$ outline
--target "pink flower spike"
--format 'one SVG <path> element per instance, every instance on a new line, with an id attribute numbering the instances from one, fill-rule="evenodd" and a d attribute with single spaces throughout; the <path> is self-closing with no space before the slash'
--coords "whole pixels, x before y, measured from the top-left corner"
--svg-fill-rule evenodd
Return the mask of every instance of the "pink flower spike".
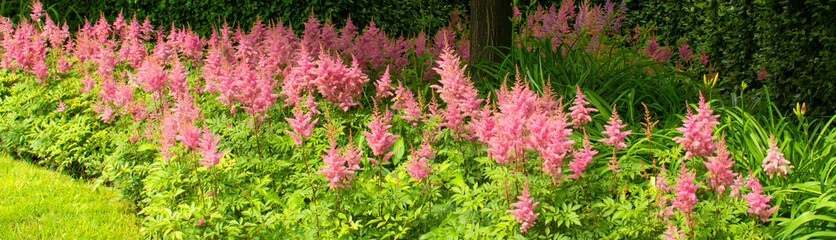
<path id="1" fill-rule="evenodd" d="M 713 142 L 716 138 L 713 134 L 713 128 L 720 123 L 716 120 L 721 116 L 712 114 L 714 113 L 707 104 L 701 92 L 700 93 L 700 100 L 698 105 L 697 114 L 688 113 L 683 121 L 683 126 L 675 130 L 682 132 L 684 136 L 672 138 L 677 142 L 681 144 L 683 148 L 686 152 L 685 159 L 689 159 L 693 157 L 704 157 L 708 156 L 714 152 L 715 146 Z"/>
<path id="2" fill-rule="evenodd" d="M 695 173 L 689 173 L 686 168 L 683 163 L 679 174 L 676 179 L 677 184 L 673 188 L 676 192 L 676 196 L 673 202 L 673 206 L 678 210 L 686 214 L 686 222 L 691 225 L 690 218 L 690 213 L 692 212 L 694 204 L 698 201 L 696 195 L 696 191 L 699 187 L 701 183 L 694 184 Z"/>
<path id="3" fill-rule="evenodd" d="M 568 176 L 568 178 L 577 178 L 583 175 L 583 172 L 586 168 L 589 163 L 591 163 L 593 158 L 598 152 L 597 150 L 593 150 L 587 136 L 585 134 L 584 138 L 583 147 L 579 149 L 574 151 L 573 156 L 574 157 L 573 161 L 568 164 L 570 169 L 573 171 L 573 175 Z"/>
<path id="4" fill-rule="evenodd" d="M 409 156 L 410 160 L 407 164 L 406 170 L 410 175 L 414 179 L 420 182 L 424 180 L 429 174 L 430 168 L 429 159 L 432 158 L 435 153 L 428 141 L 429 140 L 425 137 L 422 144 L 419 150 L 415 151 Z"/>
<path id="5" fill-rule="evenodd" d="M 770 136 L 769 143 L 769 148 L 767 151 L 767 156 L 763 160 L 762 166 L 765 172 L 772 178 L 777 174 L 779 176 L 783 176 L 787 174 L 788 169 L 794 168 L 789 161 L 784 158 L 784 154 L 780 152 L 780 150 L 777 146 L 777 144 L 774 139 L 774 136 Z"/>
<path id="6" fill-rule="evenodd" d="M 66 108 L 66 106 L 59 98 L 59 104 L 57 106 L 55 111 L 59 113 L 64 112 Z"/>
<path id="7" fill-rule="evenodd" d="M 399 136 L 387 131 L 391 127 L 390 123 L 392 115 L 390 111 L 387 108 L 383 114 L 376 110 L 373 116 L 373 120 L 368 123 L 367 124 L 371 132 L 365 131 L 362 132 L 366 138 L 366 140 L 372 151 L 375 156 L 381 157 L 379 164 L 387 161 L 391 154 L 387 153 L 390 147 Z"/>
<path id="8" fill-rule="evenodd" d="M 577 90 L 575 100 L 573 101 L 573 105 L 568 109 L 571 111 L 570 115 L 572 118 L 572 125 L 576 128 L 581 128 L 583 124 L 591 121 L 590 112 L 598 112 L 598 110 L 594 108 L 586 108 L 586 105 L 590 103 L 584 100 L 585 96 L 581 91 L 578 85 L 576 85 Z"/>
<path id="9" fill-rule="evenodd" d="M 294 118 L 285 118 L 285 119 L 293 130 L 294 131 L 286 130 L 284 131 L 294 139 L 294 143 L 297 147 L 302 145 L 305 138 L 309 138 L 312 134 L 313 130 L 313 126 L 318 122 L 318 118 L 313 118 L 313 114 L 314 112 L 310 110 L 306 112 L 303 112 L 303 107 L 296 107 L 293 111 Z M 310 95 L 308 98 L 311 99 Z"/>
<path id="10" fill-rule="evenodd" d="M 708 157 L 706 161 L 703 162 L 710 174 L 706 179 L 710 187 L 718 191 L 718 195 L 722 194 L 726 188 L 732 186 L 734 179 L 738 174 L 733 172 L 731 169 L 734 163 L 734 159 L 730 155 L 726 147 L 724 136 L 716 143 L 715 152 L 716 156 Z"/>
<path id="11" fill-rule="evenodd" d="M 202 157 L 199 161 L 200 164 L 210 168 L 218 163 L 225 153 L 229 151 L 229 147 L 225 150 L 218 152 L 217 149 L 217 145 L 220 140 L 220 138 L 204 127 L 200 141 L 198 145 L 198 149 Z"/>
<path id="12" fill-rule="evenodd" d="M 626 125 L 622 124 L 622 121 L 618 117 L 618 113 L 614 104 L 612 115 L 609 120 L 607 125 L 604 126 L 606 130 L 602 133 L 610 137 L 609 138 L 599 139 L 599 141 L 607 144 L 614 147 L 616 150 L 627 147 L 624 141 L 627 135 L 631 134 L 633 130 L 621 131 Z"/>
<path id="13" fill-rule="evenodd" d="M 389 71 L 389 66 L 387 66 L 386 69 L 379 79 L 375 83 L 376 92 L 375 99 L 379 100 L 386 97 L 393 96 L 393 90 L 395 90 L 391 85 L 391 79 Z"/>
<path id="14" fill-rule="evenodd" d="M 504 211 L 507 213 L 512 214 L 521 225 L 520 230 L 523 234 L 531 227 L 535 224 L 535 220 L 541 213 L 533 213 L 534 208 L 540 203 L 538 202 L 533 202 L 533 198 L 529 197 L 528 184 L 527 180 L 523 188 L 522 195 L 516 197 L 520 201 L 513 203 L 509 205 L 516 208 L 514 209 Z"/>
<path id="15" fill-rule="evenodd" d="M 748 213 L 756 215 L 760 217 L 762 222 L 767 222 L 769 217 L 779 206 L 775 206 L 769 209 L 770 205 L 768 203 L 772 198 L 772 196 L 764 195 L 762 193 L 762 187 L 758 179 L 750 173 L 746 186 L 750 188 L 753 192 L 743 195 L 743 198 L 748 202 L 749 206 Z"/>
<path id="16" fill-rule="evenodd" d="M 686 235 L 685 235 L 684 231 L 676 229 L 678 228 L 671 223 L 668 223 L 668 226 L 666 230 L 661 237 L 665 240 L 676 240 L 687 239 Z"/>

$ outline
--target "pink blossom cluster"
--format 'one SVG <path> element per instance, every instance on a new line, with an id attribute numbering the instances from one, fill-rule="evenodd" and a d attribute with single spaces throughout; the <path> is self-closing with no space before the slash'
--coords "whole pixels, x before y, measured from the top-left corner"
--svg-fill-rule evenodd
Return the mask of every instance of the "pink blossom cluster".
<path id="1" fill-rule="evenodd" d="M 336 143 L 332 141 L 330 149 L 323 150 L 326 154 L 322 156 L 323 161 L 326 165 L 320 166 L 321 170 L 315 173 L 324 175 L 330 189 L 335 190 L 347 187 L 347 186 L 352 180 L 352 176 L 356 171 L 360 169 L 359 165 L 363 154 L 363 151 L 355 147 L 353 143 L 349 143 L 346 148 L 336 148 Z"/>
<path id="2" fill-rule="evenodd" d="M 719 124 L 718 119 L 720 115 L 714 115 L 713 112 L 707 104 L 701 92 L 700 93 L 700 100 L 698 105 L 697 114 L 688 113 L 683 121 L 683 127 L 676 128 L 676 130 L 682 132 L 684 136 L 672 138 L 681 145 L 686 152 L 685 159 L 689 159 L 693 157 L 704 157 L 708 156 L 714 152 L 715 146 L 713 142 L 716 138 L 713 134 L 713 128 Z"/>
<path id="3" fill-rule="evenodd" d="M 787 174 L 788 169 L 794 168 L 790 166 L 790 162 L 784 158 L 784 154 L 780 152 L 780 150 L 777 146 L 777 144 L 774 139 L 774 136 L 770 136 L 769 143 L 769 148 L 767 151 L 767 156 L 763 160 L 762 166 L 765 172 L 772 178 L 776 175 L 781 176 Z"/>
<path id="4" fill-rule="evenodd" d="M 570 115 L 572 118 L 572 125 L 576 128 L 580 128 L 586 123 L 591 121 L 590 113 L 594 112 L 598 112 L 598 110 L 594 108 L 587 108 L 588 102 L 584 100 L 585 96 L 581 91 L 579 86 L 576 84 L 576 90 L 577 88 L 575 99 L 572 106 L 568 109 L 571 111 Z"/>
<path id="5" fill-rule="evenodd" d="M 313 131 L 313 126 L 318 122 L 319 118 L 312 118 L 316 111 L 315 107 L 304 112 L 302 106 L 297 106 L 292 112 L 294 118 L 284 118 L 289 124 L 293 131 L 285 130 L 285 132 L 293 138 L 295 146 L 302 146 L 304 139 L 308 138 L 312 135 Z M 307 99 L 313 99 L 310 95 Z M 313 102 L 312 100 L 309 102 Z"/>
<path id="6" fill-rule="evenodd" d="M 410 175 L 414 179 L 418 181 L 422 181 L 429 175 L 430 169 L 430 165 L 429 160 L 433 158 L 436 151 L 433 149 L 428 140 L 428 137 L 424 137 L 424 139 L 419 149 L 411 154 L 409 162 L 407 163 L 406 170 Z"/>
<path id="7" fill-rule="evenodd" d="M 689 173 L 683 164 L 680 172 L 676 179 L 677 185 L 673 186 L 673 188 L 676 192 L 672 205 L 678 210 L 686 215 L 687 222 L 690 226 L 690 215 L 693 210 L 695 204 L 698 200 L 696 196 L 696 192 L 700 185 L 700 183 L 694 184 L 695 173 Z"/>
<path id="8" fill-rule="evenodd" d="M 399 136 L 391 133 L 387 130 L 391 127 L 390 123 L 392 115 L 390 111 L 387 108 L 383 114 L 377 111 L 373 116 L 373 120 L 367 123 L 368 131 L 363 131 L 364 136 L 374 155 L 380 158 L 380 162 L 373 159 L 372 161 L 375 165 L 388 161 L 391 156 L 394 152 L 388 152 L 391 146 Z"/>
<path id="9" fill-rule="evenodd" d="M 746 186 L 753 191 L 749 193 L 742 196 L 748 202 L 749 206 L 748 212 L 755 215 L 760 217 L 762 222 L 766 222 L 771 215 L 779 206 L 770 207 L 768 203 L 772 198 L 772 196 L 764 195 L 762 191 L 762 187 L 757 177 L 756 177 L 750 173 Z"/>
<path id="10" fill-rule="evenodd" d="M 593 147 L 590 143 L 587 136 L 585 134 L 583 143 L 583 147 L 574 150 L 573 155 L 573 160 L 568 165 L 571 170 L 572 170 L 573 174 L 567 177 L 571 179 L 578 178 L 583 175 L 583 172 L 586 168 L 589 163 L 593 163 L 592 162 L 593 157 L 599 152 L 597 150 L 593 150 Z"/>
<path id="11" fill-rule="evenodd" d="M 616 4 L 608 0 L 603 5 L 583 3 L 579 6 L 575 6 L 575 0 L 562 0 L 557 9 L 557 5 L 553 4 L 547 9 L 539 7 L 525 18 L 526 22 L 521 33 L 523 37 L 529 37 L 539 40 L 549 40 L 552 44 L 554 49 L 557 49 L 564 44 L 571 44 L 576 37 L 581 33 L 590 33 L 592 39 L 596 39 L 606 32 L 612 32 L 616 33 L 621 32 L 622 23 L 625 18 L 627 13 L 626 2 L 622 1 L 618 9 L 615 8 Z M 574 21 L 574 26 L 570 26 L 570 21 Z"/>
<path id="12" fill-rule="evenodd" d="M 527 132 L 526 124 L 537 106 L 537 94 L 529 88 L 525 82 L 518 78 L 513 88 L 509 90 L 504 84 L 497 92 L 497 107 L 499 111 L 495 113 L 496 119 L 496 131 L 487 141 L 488 148 L 486 152 L 498 163 L 508 163 L 516 161 L 524 161 L 524 155 L 525 149 L 528 145 L 525 136 Z"/>
<path id="13" fill-rule="evenodd" d="M 708 186 L 718 191 L 718 195 L 723 193 L 727 187 L 732 186 L 735 177 L 736 177 L 740 174 L 734 173 L 731 169 L 734 163 L 734 159 L 729 154 L 725 141 L 725 135 L 715 145 L 715 156 L 708 157 L 706 161 L 703 162 L 710 174 L 706 179 Z"/>
<path id="14" fill-rule="evenodd" d="M 624 141 L 627 135 L 631 134 L 633 130 L 622 131 L 623 128 L 627 126 L 619 119 L 619 117 L 614 104 L 612 114 L 609 120 L 605 126 L 605 132 L 601 132 L 609 137 L 607 138 L 599 139 L 599 141 L 607 144 L 614 147 L 615 151 L 616 150 L 627 147 Z"/>
<path id="15" fill-rule="evenodd" d="M 451 48 L 447 48 L 440 56 L 440 58 L 437 62 L 439 67 L 433 69 L 442 77 L 439 81 L 440 85 L 433 85 L 429 86 L 438 92 L 440 99 L 446 103 L 446 108 L 442 113 L 444 121 L 441 125 L 448 128 L 453 129 L 458 133 L 462 133 L 464 129 L 464 118 L 470 116 L 474 111 L 478 109 L 483 99 L 479 99 L 474 84 L 466 74 L 466 65 L 462 65 L 461 60 L 453 51 Z"/>
<path id="16" fill-rule="evenodd" d="M 509 205 L 515 208 L 515 209 L 504 211 L 514 216 L 521 225 L 520 230 L 523 234 L 531 227 L 535 224 L 535 220 L 541 213 L 534 213 L 534 209 L 540 202 L 534 202 L 532 197 L 529 196 L 528 185 L 527 180 L 525 185 L 520 196 L 517 196 L 518 202 L 512 203 Z"/>

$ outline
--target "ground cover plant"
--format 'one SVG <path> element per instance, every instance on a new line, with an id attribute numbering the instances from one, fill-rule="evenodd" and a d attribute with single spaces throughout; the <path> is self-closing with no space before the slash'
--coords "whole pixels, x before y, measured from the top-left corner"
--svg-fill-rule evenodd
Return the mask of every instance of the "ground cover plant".
<path id="1" fill-rule="evenodd" d="M 474 65 L 497 82 L 471 80 L 466 28 L 458 22 L 431 34 L 392 37 L 371 24 L 361 31 L 349 20 L 339 29 L 331 22 L 310 17 L 299 36 L 280 21 L 255 22 L 249 29 L 219 25 L 207 39 L 182 26 L 154 27 L 147 21 L 119 15 L 111 22 L 104 18 L 86 23 L 74 34 L 48 17 L 33 2 L 30 18 L 16 22 L 0 17 L 0 52 L 2 59 L 0 146 L 5 151 L 118 190 L 123 198 L 136 204 L 144 238 L 180 239 L 213 238 L 385 238 L 426 239 L 451 238 L 606 239 L 809 238 L 834 236 L 833 189 L 836 161 L 832 120 L 805 119 L 806 109 L 800 105 L 793 116 L 783 116 L 765 95 L 760 102 L 747 97 L 731 104 L 713 98 L 717 75 L 704 75 L 706 63 L 684 44 L 677 47 L 681 59 L 695 60 L 679 66 L 669 58 L 673 47 L 657 45 L 652 35 L 629 31 L 621 22 L 627 9 L 610 2 L 600 5 L 566 2 L 515 16 L 517 44 L 502 63 Z"/>
<path id="2" fill-rule="evenodd" d="M 0 157 L 0 190 L 4 193 L 0 198 L 0 223 L 3 227 L 0 232 L 4 238 L 15 239 L 40 239 L 49 238 L 72 239 L 136 239 L 140 237 L 139 228 L 136 224 L 139 220 L 123 201 L 115 201 L 116 192 L 103 187 L 94 189 L 92 185 L 49 170 L 37 167 L 25 162 L 14 160 L 6 154 Z"/>

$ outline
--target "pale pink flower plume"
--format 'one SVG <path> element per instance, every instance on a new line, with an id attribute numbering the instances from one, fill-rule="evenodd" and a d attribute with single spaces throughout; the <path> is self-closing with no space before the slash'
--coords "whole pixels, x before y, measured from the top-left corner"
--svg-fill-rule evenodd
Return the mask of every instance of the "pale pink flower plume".
<path id="1" fill-rule="evenodd" d="M 715 151 L 715 144 L 712 142 L 717 138 L 713 135 L 713 128 L 720 123 L 716 120 L 721 116 L 717 115 L 713 115 L 713 112 L 707 104 L 701 92 L 700 93 L 700 100 L 698 105 L 697 114 L 688 113 L 683 121 L 683 127 L 676 128 L 676 130 L 682 132 L 684 136 L 672 138 L 678 143 L 682 144 L 683 149 L 686 150 L 685 160 L 694 157 L 707 157 Z"/>
<path id="2" fill-rule="evenodd" d="M 787 174 L 788 169 L 794 168 L 789 161 L 784 158 L 784 154 L 780 152 L 780 150 L 777 145 L 774 139 L 774 136 L 770 136 L 769 148 L 767 151 L 767 156 L 763 160 L 762 166 L 765 172 L 772 178 L 777 174 L 779 176 L 783 176 Z"/>
<path id="3" fill-rule="evenodd" d="M 394 95 L 393 90 L 395 90 L 391 85 L 391 78 L 390 73 L 389 66 L 387 66 L 385 72 L 381 75 L 380 79 L 375 82 L 375 86 L 376 92 L 375 99 L 379 100 L 386 97 L 392 96 Z"/>
<path id="4" fill-rule="evenodd" d="M 746 178 L 744 178 L 742 174 L 738 174 L 733 183 L 731 187 L 730 193 L 730 197 L 732 197 L 732 198 L 741 196 L 740 191 L 744 186 L 744 182 L 747 182 Z"/>
<path id="5" fill-rule="evenodd" d="M 709 156 L 706 161 L 703 162 L 710 174 L 706 179 L 708 186 L 718 191 L 718 195 L 722 194 L 726 188 L 731 186 L 734 180 L 739 174 L 733 172 L 731 168 L 735 162 L 728 151 L 725 142 L 725 138 L 724 136 L 716 143 L 715 152 L 716 156 Z"/>
<path id="6" fill-rule="evenodd" d="M 390 108 L 397 111 L 401 111 L 400 118 L 413 123 L 413 126 L 415 126 L 419 120 L 423 119 L 423 115 L 420 104 L 416 101 L 414 96 L 411 90 L 404 86 L 399 80 L 398 86 L 395 90 L 395 97 L 392 99 L 393 103 Z"/>
<path id="7" fill-rule="evenodd" d="M 294 118 L 285 118 L 285 119 L 293 130 L 294 131 L 286 130 L 284 131 L 294 139 L 294 143 L 297 147 L 303 144 L 304 139 L 309 138 L 312 134 L 313 130 L 313 126 L 318 122 L 318 118 L 313 118 L 315 108 L 304 112 L 302 106 L 294 108 L 293 112 Z M 313 96 L 308 96 L 309 100 Z"/>
<path id="8" fill-rule="evenodd" d="M 46 15 L 46 11 L 43 10 L 43 4 L 38 0 L 32 2 L 31 6 L 32 12 L 30 15 L 30 17 L 33 21 L 40 22 L 40 18 Z"/>
<path id="9" fill-rule="evenodd" d="M 302 94 L 312 83 L 317 77 L 316 65 L 306 49 L 303 46 L 296 54 L 296 62 L 290 67 L 289 73 L 286 74 L 282 82 L 281 93 L 285 99 L 285 107 L 291 105 L 295 105 L 301 100 Z"/>
<path id="10" fill-rule="evenodd" d="M 354 144 L 351 141 L 346 148 L 337 148 L 336 143 L 332 141 L 329 149 L 323 150 L 326 154 L 322 156 L 323 161 L 326 165 L 320 166 L 321 170 L 315 173 L 324 175 L 330 189 L 335 190 L 347 187 L 352 180 L 352 177 L 356 170 L 360 169 L 359 164 L 363 152 L 356 148 Z"/>
<path id="11" fill-rule="evenodd" d="M 664 221 L 668 222 L 670 217 L 674 215 L 673 208 L 674 210 L 674 206 L 670 205 L 672 199 L 668 198 L 667 195 L 672 188 L 672 187 L 668 185 L 668 181 L 665 175 L 667 171 L 663 165 L 661 170 L 659 174 L 657 174 L 655 183 L 654 184 L 657 189 L 659 189 L 656 196 L 656 200 L 654 204 L 659 207 L 659 211 L 655 213 L 657 215 L 663 218 Z"/>
<path id="12" fill-rule="evenodd" d="M 532 212 L 539 202 L 533 202 L 533 198 L 529 197 L 528 184 L 527 180 L 522 191 L 522 195 L 516 197 L 519 201 L 509 205 L 516 208 L 514 209 L 504 211 L 507 213 L 512 214 L 521 225 L 520 230 L 523 234 L 531 227 L 535 224 L 535 220 L 541 214 Z"/>
<path id="13" fill-rule="evenodd" d="M 442 77 L 439 81 L 440 85 L 431 85 L 430 87 L 436 90 L 439 94 L 440 99 L 446 103 L 446 108 L 443 114 L 445 121 L 441 125 L 451 129 L 461 134 L 464 118 L 471 115 L 474 111 L 478 109 L 483 100 L 477 98 L 477 91 L 474 86 L 474 84 L 466 74 L 466 67 L 458 56 L 449 48 L 445 48 L 444 52 L 440 56 L 438 62 L 439 68 L 432 68 Z"/>
<path id="14" fill-rule="evenodd" d="M 586 105 L 590 103 L 584 100 L 585 96 L 581 91 L 578 85 L 576 85 L 577 90 L 575 98 L 573 105 L 568 109 L 571 111 L 570 115 L 572 118 L 572 125 L 576 128 L 581 128 L 583 124 L 591 121 L 590 112 L 598 112 L 598 110 L 594 108 L 586 108 Z"/>
<path id="15" fill-rule="evenodd" d="M 55 111 L 59 113 L 64 112 L 66 108 L 66 106 L 59 98 L 59 103 L 56 108 Z"/>
<path id="16" fill-rule="evenodd" d="M 673 188 L 676 192 L 675 194 L 676 196 L 673 201 L 673 206 L 678 210 L 686 214 L 686 220 L 690 225 L 690 213 L 692 212 L 694 205 L 698 200 L 696 196 L 696 192 L 700 185 L 700 183 L 694 184 L 695 173 L 689 173 L 686 168 L 684 164 L 683 164 L 680 172 L 676 179 L 677 185 L 673 186 Z"/>
<path id="17" fill-rule="evenodd" d="M 587 136 L 585 134 L 583 143 L 583 147 L 578 149 L 573 152 L 573 161 L 568 164 L 569 168 L 573 171 L 572 175 L 568 176 L 568 178 L 573 179 L 578 178 L 583 175 L 583 172 L 586 168 L 588 164 L 592 162 L 593 157 L 599 152 L 592 149 L 593 147 L 590 143 Z"/>
<path id="18" fill-rule="evenodd" d="M 615 104 L 614 104 L 612 114 L 608 122 L 605 126 L 605 131 L 602 133 L 610 137 L 608 138 L 599 139 L 599 141 L 607 144 L 614 147 L 616 150 L 627 147 L 624 141 L 627 135 L 631 134 L 633 130 L 621 131 L 626 125 L 622 124 L 622 120 L 619 119 Z"/>
<path id="19" fill-rule="evenodd" d="M 762 187 L 758 179 L 750 173 L 750 175 L 746 185 L 748 187 L 753 191 L 749 193 L 742 196 L 748 202 L 749 206 L 748 212 L 755 215 L 759 216 L 762 222 L 767 222 L 769 217 L 779 206 L 770 207 L 768 203 L 772 198 L 772 196 L 764 195 L 762 193 Z"/>
<path id="20" fill-rule="evenodd" d="M 370 131 L 363 131 L 362 133 L 365 137 L 368 144 L 372 150 L 372 152 L 375 156 L 380 157 L 380 162 L 373 160 L 371 161 L 375 164 L 379 164 L 388 161 L 393 152 L 388 152 L 392 144 L 396 141 L 399 136 L 391 133 L 387 130 L 392 127 L 390 123 L 392 115 L 390 111 L 387 108 L 383 114 L 376 110 L 371 121 L 366 124 Z"/>
<path id="21" fill-rule="evenodd" d="M 420 182 L 424 180 L 428 176 L 430 169 L 430 165 L 428 161 L 434 156 L 435 152 L 428 141 L 426 136 L 423 141 L 419 150 L 413 152 L 410 156 L 410 160 L 407 164 L 406 170 L 410 175 L 414 179 Z"/>
<path id="22" fill-rule="evenodd" d="M 368 77 L 360 68 L 357 58 L 352 57 L 353 60 L 351 66 L 344 65 L 339 57 L 334 57 L 327 54 L 323 53 L 316 62 L 317 68 L 313 70 L 316 77 L 312 83 L 317 89 L 324 99 L 334 103 L 344 111 L 346 111 L 351 107 L 359 104 L 356 99 L 362 94 L 365 83 L 369 81 Z"/>
<path id="23" fill-rule="evenodd" d="M 210 168 L 218 163 L 225 153 L 229 151 L 229 148 L 219 152 L 217 148 L 220 138 L 207 129 L 204 128 L 203 133 L 201 137 L 198 145 L 198 149 L 202 157 L 199 161 L 200 164 Z"/>

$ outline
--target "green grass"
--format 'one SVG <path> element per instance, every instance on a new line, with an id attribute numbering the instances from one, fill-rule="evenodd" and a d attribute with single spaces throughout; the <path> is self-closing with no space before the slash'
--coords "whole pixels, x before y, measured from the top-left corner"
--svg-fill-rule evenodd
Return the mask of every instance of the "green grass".
<path id="1" fill-rule="evenodd" d="M 59 173 L 38 167 L 26 162 L 15 160 L 4 153 L 0 153 L 0 239 L 132 239 L 138 237 L 138 229 L 136 215 L 128 211 L 127 205 L 119 201 L 115 201 L 116 193 L 101 186 L 94 191 L 92 185 Z"/>

